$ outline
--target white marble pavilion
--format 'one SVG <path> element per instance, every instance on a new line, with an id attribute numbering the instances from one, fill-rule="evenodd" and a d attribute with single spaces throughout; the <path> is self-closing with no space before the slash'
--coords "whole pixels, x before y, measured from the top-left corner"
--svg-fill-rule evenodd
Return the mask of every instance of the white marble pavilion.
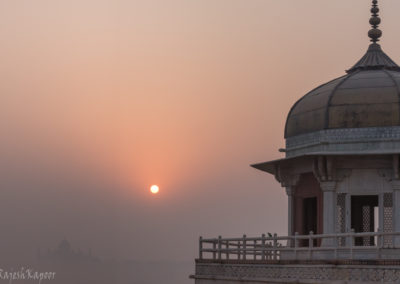
<path id="1" fill-rule="evenodd" d="M 286 148 L 280 150 L 286 154 L 283 159 L 255 164 L 254 168 L 274 175 L 277 181 L 285 188 L 288 199 L 288 235 L 227 238 L 199 239 L 199 257 L 196 261 L 196 274 L 191 276 L 197 284 L 266 283 L 400 283 L 400 67 L 383 51 L 378 43 L 382 33 L 377 27 L 380 23 L 378 1 L 372 0 L 370 23 L 372 27 L 368 34 L 372 41 L 365 55 L 341 77 L 332 80 L 314 89 L 298 100 L 290 110 L 285 127 Z"/>

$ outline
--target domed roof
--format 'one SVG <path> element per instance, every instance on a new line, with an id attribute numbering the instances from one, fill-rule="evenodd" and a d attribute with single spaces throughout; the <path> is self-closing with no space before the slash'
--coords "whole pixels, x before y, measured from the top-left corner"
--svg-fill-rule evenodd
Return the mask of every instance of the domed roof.
<path id="1" fill-rule="evenodd" d="M 297 101 L 290 111 L 286 122 L 285 133 L 285 139 L 302 134 L 329 129 L 400 126 L 400 68 L 389 56 L 385 54 L 377 43 L 383 32 L 378 27 L 381 21 L 378 14 L 379 10 L 376 0 L 372 4 L 370 23 L 373 27 L 368 33 L 372 43 L 369 47 L 367 52 L 352 68 L 348 70 L 346 75 L 331 81 L 316 88 Z"/>
<path id="2" fill-rule="evenodd" d="M 325 129 L 400 126 L 400 67 L 389 58 L 382 50 L 379 44 L 373 43 L 360 61 L 347 72 L 348 74 L 320 86 L 310 92 L 300 99 L 292 108 L 289 113 L 286 124 L 285 133 L 285 138 Z"/>

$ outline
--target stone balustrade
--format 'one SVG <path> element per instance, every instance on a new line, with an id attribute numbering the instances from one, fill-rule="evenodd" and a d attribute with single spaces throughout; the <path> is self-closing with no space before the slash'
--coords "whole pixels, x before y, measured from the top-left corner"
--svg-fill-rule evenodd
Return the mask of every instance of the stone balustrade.
<path id="1" fill-rule="evenodd" d="M 316 235 L 311 232 L 309 235 L 298 235 L 297 233 L 292 236 L 277 236 L 276 234 L 268 236 L 264 234 L 260 237 L 248 237 L 245 235 L 239 238 L 224 238 L 220 237 L 207 239 L 200 237 L 199 242 L 199 260 L 207 259 L 216 261 L 225 260 L 259 260 L 264 261 L 275 260 L 301 260 L 364 259 L 400 259 L 400 247 L 396 247 L 393 240 L 400 238 L 400 232 L 378 232 L 356 233 L 352 231 L 348 233 L 343 233 Z M 393 245 L 386 245 L 389 243 Z"/>

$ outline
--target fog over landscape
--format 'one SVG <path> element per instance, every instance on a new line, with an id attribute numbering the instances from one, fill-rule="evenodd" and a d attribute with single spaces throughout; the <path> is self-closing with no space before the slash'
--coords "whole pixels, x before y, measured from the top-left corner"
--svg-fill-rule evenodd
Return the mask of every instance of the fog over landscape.
<path id="1" fill-rule="evenodd" d="M 53 283 L 152 283 L 181 284 L 194 283 L 188 276 L 194 272 L 194 260 L 197 256 L 199 236 L 214 237 L 258 236 L 265 232 L 287 234 L 287 201 L 285 192 L 272 176 L 251 168 L 250 164 L 284 157 L 277 149 L 284 148 L 283 130 L 290 107 L 310 89 L 342 74 L 363 55 L 368 46 L 367 35 L 369 14 L 364 0 L 345 1 L 287 0 L 146 0 L 20 1 L 2 0 L 0 4 L 0 184 L 1 270 L 30 266 L 59 273 Z M 381 44 L 396 62 L 400 62 L 399 0 L 381 1 L 383 38 Z M 148 191 L 152 183 L 160 186 L 160 193 L 153 195 Z"/>

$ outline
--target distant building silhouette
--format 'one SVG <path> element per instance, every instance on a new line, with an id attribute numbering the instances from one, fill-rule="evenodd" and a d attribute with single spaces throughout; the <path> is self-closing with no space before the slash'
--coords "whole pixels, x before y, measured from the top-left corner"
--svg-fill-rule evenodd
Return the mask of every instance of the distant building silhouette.
<path id="1" fill-rule="evenodd" d="M 86 253 L 81 251 L 80 249 L 74 250 L 69 242 L 64 238 L 59 244 L 55 250 L 48 249 L 46 253 L 42 254 L 40 250 L 38 252 L 38 260 L 45 261 L 72 261 L 93 262 L 100 262 L 99 258 L 92 255 L 91 248 Z"/>

